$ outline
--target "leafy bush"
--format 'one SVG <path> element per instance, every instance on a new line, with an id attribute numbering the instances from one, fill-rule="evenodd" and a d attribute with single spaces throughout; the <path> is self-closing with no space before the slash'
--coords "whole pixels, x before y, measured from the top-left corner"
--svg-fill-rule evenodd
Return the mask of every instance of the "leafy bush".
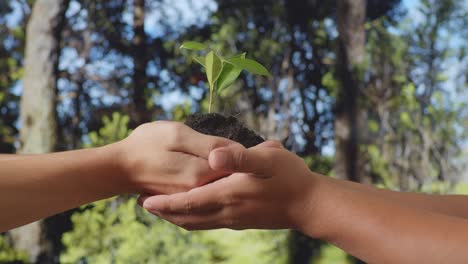
<path id="1" fill-rule="evenodd" d="M 12 247 L 11 246 L 7 238 L 7 237 L 4 236 L 0 234 L 0 263 L 8 263 L 12 264 L 17 263 L 28 263 L 28 255 L 26 252 L 22 252 L 17 250 Z"/>

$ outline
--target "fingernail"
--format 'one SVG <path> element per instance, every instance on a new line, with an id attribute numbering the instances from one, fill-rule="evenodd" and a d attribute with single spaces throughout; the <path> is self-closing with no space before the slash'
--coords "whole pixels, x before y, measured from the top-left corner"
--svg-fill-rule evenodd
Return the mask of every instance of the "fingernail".
<path id="1" fill-rule="evenodd" d="M 209 162 L 210 166 L 214 169 L 226 169 L 229 164 L 229 153 L 224 150 L 216 150 L 212 152 L 209 157 Z"/>
<path id="2" fill-rule="evenodd" d="M 150 211 L 157 210 L 157 203 L 154 202 L 150 199 L 145 199 L 147 200 L 143 201 L 142 207 L 145 209 Z"/>

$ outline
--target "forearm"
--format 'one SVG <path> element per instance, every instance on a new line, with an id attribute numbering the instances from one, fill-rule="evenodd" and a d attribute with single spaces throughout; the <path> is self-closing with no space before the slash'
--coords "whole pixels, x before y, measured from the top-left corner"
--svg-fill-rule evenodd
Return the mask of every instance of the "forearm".
<path id="1" fill-rule="evenodd" d="M 352 189 L 358 191 L 368 192 L 386 200 L 396 203 L 403 204 L 407 206 L 430 211 L 437 213 L 464 218 L 468 218 L 468 197 L 463 195 L 432 195 L 420 193 L 408 192 L 400 192 L 383 189 L 379 189 L 373 186 L 356 183 L 348 181 L 337 181 L 336 183 L 340 184 L 345 188 Z"/>
<path id="2" fill-rule="evenodd" d="M 116 154 L 112 148 L 108 147 L 99 148 L 66 152 L 40 155 L 18 155 L 0 156 L 0 209 L 2 213 L 0 219 L 0 232 L 9 229 L 94 201 L 110 197 L 129 190 L 123 180 L 122 173 L 117 164 Z"/>
<path id="3" fill-rule="evenodd" d="M 468 220 L 436 213 L 407 206 L 396 201 L 376 196 L 372 191 L 349 188 L 334 180 L 327 180 L 313 198 L 315 202 L 311 206 L 313 210 L 305 210 L 307 220 L 300 229 L 308 235 L 326 240 L 369 263 L 464 263 L 468 257 L 465 248 L 468 243 Z"/>

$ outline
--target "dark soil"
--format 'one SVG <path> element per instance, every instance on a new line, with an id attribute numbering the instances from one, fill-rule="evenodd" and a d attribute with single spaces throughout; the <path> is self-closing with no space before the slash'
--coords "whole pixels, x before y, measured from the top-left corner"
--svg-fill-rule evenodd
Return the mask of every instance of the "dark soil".
<path id="1" fill-rule="evenodd" d="M 265 140 L 264 139 L 251 130 L 246 127 L 239 121 L 234 116 L 226 117 L 220 114 L 212 113 L 208 114 L 194 114 L 189 116 L 184 124 L 201 133 L 214 136 L 224 137 L 242 144 L 247 148 L 252 147 L 261 143 Z"/>

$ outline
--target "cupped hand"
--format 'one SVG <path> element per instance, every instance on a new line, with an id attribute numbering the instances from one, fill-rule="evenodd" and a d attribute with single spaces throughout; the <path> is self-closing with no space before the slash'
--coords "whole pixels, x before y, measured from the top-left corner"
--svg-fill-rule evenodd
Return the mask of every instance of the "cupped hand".
<path id="1" fill-rule="evenodd" d="M 188 230 L 198 230 L 222 228 L 241 229 L 255 228 L 262 229 L 298 228 L 301 224 L 301 216 L 305 210 L 313 210 L 313 204 L 309 203 L 309 197 L 317 186 L 317 175 L 311 173 L 302 159 L 282 148 L 279 143 L 268 141 L 257 146 L 247 149 L 237 145 L 215 149 L 209 154 L 209 163 L 212 169 L 221 173 L 226 172 L 233 174 L 204 186 L 198 187 L 187 192 L 170 195 L 142 196 L 139 201 L 142 206 L 152 213 Z"/>
<path id="2" fill-rule="evenodd" d="M 224 138 L 211 136 L 199 133 L 179 122 L 158 121 L 139 126 L 124 140 L 109 146 L 116 149 L 116 163 L 121 167 L 129 192 L 138 193 L 165 194 L 185 191 L 217 179 L 224 175 L 220 172 L 211 169 L 208 163 L 208 157 L 211 150 L 220 147 L 239 144 Z"/>

